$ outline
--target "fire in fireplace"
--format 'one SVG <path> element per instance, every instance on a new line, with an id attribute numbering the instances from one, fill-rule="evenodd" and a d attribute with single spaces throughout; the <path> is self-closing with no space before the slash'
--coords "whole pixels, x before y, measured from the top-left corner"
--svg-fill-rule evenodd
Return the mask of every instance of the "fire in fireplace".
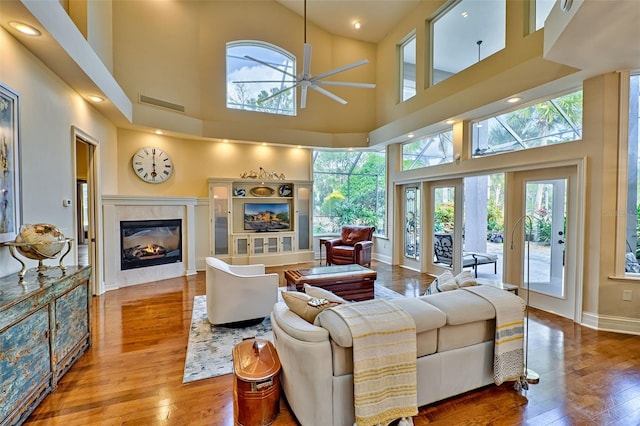
<path id="1" fill-rule="evenodd" d="M 178 262 L 182 262 L 182 250 L 181 219 L 173 219 L 169 220 L 120 221 L 121 249 L 121 270 L 125 270 Z"/>

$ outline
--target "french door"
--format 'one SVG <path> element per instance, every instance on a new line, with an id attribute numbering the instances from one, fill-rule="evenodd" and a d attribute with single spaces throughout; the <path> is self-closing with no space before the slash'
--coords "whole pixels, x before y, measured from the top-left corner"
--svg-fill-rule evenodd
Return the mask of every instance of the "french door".
<path id="1" fill-rule="evenodd" d="M 506 254 L 511 258 L 507 265 L 508 269 L 507 276 L 521 287 L 521 296 L 527 297 L 531 306 L 576 320 L 576 291 L 578 287 L 577 260 L 579 238 L 576 234 L 578 217 L 577 186 L 577 172 L 575 166 L 568 166 L 549 169 L 511 173 L 511 198 L 512 202 L 508 203 L 508 234 Z"/>

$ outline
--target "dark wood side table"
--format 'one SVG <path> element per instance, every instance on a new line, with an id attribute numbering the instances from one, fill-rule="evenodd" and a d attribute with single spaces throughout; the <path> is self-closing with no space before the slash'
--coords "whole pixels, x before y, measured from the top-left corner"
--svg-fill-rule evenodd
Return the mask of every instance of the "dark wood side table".
<path id="1" fill-rule="evenodd" d="M 330 240 L 334 238 L 332 237 L 321 237 L 323 238 L 319 238 L 319 242 L 320 248 L 319 246 L 320 262 L 320 266 L 322 266 L 323 254 L 322 256 L 323 248 L 324 248 L 326 254 L 326 248 L 325 243 Z"/>

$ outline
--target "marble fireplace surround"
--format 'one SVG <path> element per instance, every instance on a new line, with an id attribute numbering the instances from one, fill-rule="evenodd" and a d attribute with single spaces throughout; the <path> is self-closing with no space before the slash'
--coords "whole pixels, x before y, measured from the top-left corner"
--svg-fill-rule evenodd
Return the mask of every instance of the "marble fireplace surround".
<path id="1" fill-rule="evenodd" d="M 104 232 L 104 276 L 105 290 L 111 290 L 128 286 L 182 276 L 196 274 L 195 255 L 195 207 L 198 199 L 187 197 L 150 197 L 128 196 L 103 196 L 102 201 Z M 182 262 L 125 270 L 121 270 L 120 263 L 120 221 L 139 220 L 155 220 L 158 219 L 182 219 Z"/>

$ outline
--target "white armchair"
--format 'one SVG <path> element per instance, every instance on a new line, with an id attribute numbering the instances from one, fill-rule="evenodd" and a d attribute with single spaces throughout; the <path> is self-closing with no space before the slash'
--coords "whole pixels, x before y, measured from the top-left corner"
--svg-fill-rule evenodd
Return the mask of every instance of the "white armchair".
<path id="1" fill-rule="evenodd" d="M 206 257 L 206 286 L 207 312 L 209 323 L 216 325 L 241 322 L 261 318 L 268 316 L 277 300 L 279 281 L 278 273 L 265 274 L 265 265 L 261 264 L 249 265 L 230 265 L 219 259 L 212 257 Z"/>

